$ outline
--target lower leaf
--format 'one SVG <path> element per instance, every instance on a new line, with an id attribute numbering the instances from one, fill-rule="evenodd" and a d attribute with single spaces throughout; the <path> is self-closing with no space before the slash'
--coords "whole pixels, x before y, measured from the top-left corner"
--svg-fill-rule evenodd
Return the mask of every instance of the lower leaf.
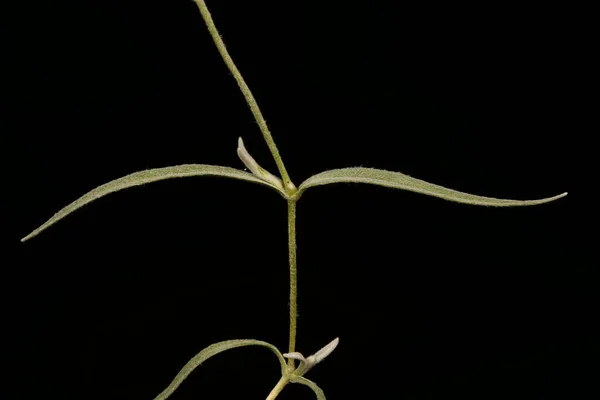
<path id="1" fill-rule="evenodd" d="M 290 380 L 290 382 L 295 383 L 302 384 L 311 388 L 315 393 L 318 400 L 326 400 L 326 397 L 322 389 L 315 383 L 303 377 L 295 377 Z"/>
<path id="2" fill-rule="evenodd" d="M 224 351 L 235 348 L 254 345 L 266 347 L 273 351 L 277 356 L 281 365 L 283 375 L 286 369 L 286 361 L 276 347 L 266 342 L 249 339 L 246 340 L 232 340 L 220 342 L 211 345 L 202 350 L 198 354 L 188 361 L 165 390 L 157 396 L 154 400 L 165 400 L 176 390 L 192 371 L 202 363 L 213 356 Z"/>

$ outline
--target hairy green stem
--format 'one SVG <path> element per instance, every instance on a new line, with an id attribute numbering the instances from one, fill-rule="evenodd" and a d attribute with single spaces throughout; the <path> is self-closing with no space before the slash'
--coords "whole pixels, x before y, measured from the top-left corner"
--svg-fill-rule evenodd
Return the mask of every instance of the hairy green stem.
<path id="1" fill-rule="evenodd" d="M 226 65 L 234 77 L 256 121 L 271 152 L 281 176 L 286 193 L 291 196 L 298 190 L 290 179 L 284 164 L 266 122 L 252 93 L 232 59 L 216 27 L 204 0 L 194 0 L 197 5 L 215 44 Z M 289 247 L 290 285 L 290 315 L 289 338 L 289 352 L 294 352 L 296 342 L 297 294 L 296 236 L 296 200 L 288 200 L 288 225 Z M 289 381 L 289 377 L 285 373 L 268 396 L 267 400 L 274 400 Z M 288 362 L 288 371 L 294 371 L 296 362 L 290 358 Z"/>
<path id="2" fill-rule="evenodd" d="M 289 382 L 289 378 L 287 375 L 283 375 L 276 385 L 272 390 L 266 399 L 267 400 L 274 400 L 288 383 Z"/>
<path id="3" fill-rule="evenodd" d="M 289 352 L 291 353 L 295 351 L 297 325 L 297 267 L 296 244 L 296 201 L 290 200 L 288 203 L 288 232 L 289 254 L 290 280 L 290 315 L 289 338 Z M 288 365 L 290 369 L 294 369 L 294 360 L 290 358 L 288 361 Z"/>
<path id="4" fill-rule="evenodd" d="M 253 95 L 238 69 L 230 56 L 222 39 L 216 27 L 204 0 L 194 0 L 198 7 L 216 46 L 226 65 L 234 77 L 244 96 L 256 120 L 275 161 L 282 178 L 286 192 L 295 192 L 295 187 L 291 181 L 281 157 L 265 120 Z"/>

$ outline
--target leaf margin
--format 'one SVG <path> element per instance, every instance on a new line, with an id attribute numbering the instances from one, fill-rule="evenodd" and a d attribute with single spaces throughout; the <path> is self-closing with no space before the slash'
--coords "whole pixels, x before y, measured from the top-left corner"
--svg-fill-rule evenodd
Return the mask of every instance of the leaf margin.
<path id="1" fill-rule="evenodd" d="M 308 178 L 298 187 L 298 191 L 293 196 L 297 200 L 308 188 L 336 183 L 366 183 L 390 188 L 399 189 L 439 198 L 446 200 L 464 204 L 495 207 L 528 206 L 536 205 L 554 201 L 566 196 L 567 192 L 547 198 L 531 200 L 524 200 L 502 199 L 471 194 L 448 188 L 419 179 L 410 176 L 399 172 L 373 168 L 357 167 L 350 167 L 323 171 Z"/>
<path id="2" fill-rule="evenodd" d="M 110 181 L 94 188 L 62 208 L 49 219 L 30 233 L 21 239 L 22 243 L 38 235 L 48 228 L 84 206 L 106 195 L 133 187 L 164 180 L 176 178 L 203 176 L 214 176 L 227 177 L 261 184 L 270 187 L 286 197 L 285 192 L 280 188 L 247 172 L 230 167 L 204 164 L 184 164 L 180 165 L 148 169 L 132 173 Z"/>
<path id="3" fill-rule="evenodd" d="M 205 361 L 215 355 L 228 350 L 240 347 L 256 345 L 259 346 L 267 347 L 277 355 L 282 369 L 282 376 L 286 372 L 286 361 L 275 346 L 267 342 L 251 339 L 234 339 L 215 343 L 204 348 L 187 362 L 180 370 L 170 384 L 153 400 L 164 400 L 171 396 L 175 391 L 192 372 Z"/>
<path id="4" fill-rule="evenodd" d="M 326 400 L 326 397 L 322 389 L 314 382 L 306 378 L 299 376 L 295 376 L 290 379 L 290 382 L 300 384 L 307 386 L 312 389 L 316 396 L 317 396 L 317 400 Z M 159 399 L 154 399 L 157 400 Z"/>

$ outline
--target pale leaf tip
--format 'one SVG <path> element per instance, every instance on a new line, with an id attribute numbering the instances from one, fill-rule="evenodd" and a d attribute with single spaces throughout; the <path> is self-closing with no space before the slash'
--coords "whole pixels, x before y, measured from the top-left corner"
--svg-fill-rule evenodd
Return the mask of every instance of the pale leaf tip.
<path id="1" fill-rule="evenodd" d="M 255 175 L 261 179 L 261 170 L 258 164 L 248 152 L 244 146 L 243 141 L 240 136 L 238 140 L 238 145 L 237 152 L 238 156 L 246 167 Z"/>
<path id="2" fill-rule="evenodd" d="M 305 357 L 300 353 L 298 352 L 292 352 L 290 353 L 285 353 L 283 355 L 282 353 L 283 357 L 297 360 L 302 361 L 306 361 Z"/>
<path id="3" fill-rule="evenodd" d="M 565 192 L 558 195 L 551 197 L 547 199 L 545 199 L 546 201 L 544 202 L 550 202 L 555 201 L 564 197 L 568 195 L 568 192 Z"/>
<path id="4" fill-rule="evenodd" d="M 339 343 L 339 337 L 336 337 L 334 340 L 325 346 L 314 355 L 316 362 L 319 362 L 325 358 L 334 351 L 337 346 Z"/>
<path id="5" fill-rule="evenodd" d="M 20 242 L 24 243 L 32 238 L 38 234 L 37 230 L 30 233 L 24 237 L 20 239 Z"/>

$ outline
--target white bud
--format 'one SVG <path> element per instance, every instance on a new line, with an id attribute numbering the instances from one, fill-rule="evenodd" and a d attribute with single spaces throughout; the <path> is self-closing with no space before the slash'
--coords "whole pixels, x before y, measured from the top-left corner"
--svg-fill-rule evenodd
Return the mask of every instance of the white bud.
<path id="1" fill-rule="evenodd" d="M 314 354 L 315 362 L 316 363 L 318 363 L 328 356 L 328 355 L 332 353 L 339 343 L 339 338 L 335 338 L 335 339 L 316 353 Z"/>
<path id="2" fill-rule="evenodd" d="M 285 353 L 284 352 L 283 357 L 297 360 L 304 362 L 307 360 L 305 358 L 301 353 L 297 352 L 294 352 L 290 353 Z"/>
<path id="3" fill-rule="evenodd" d="M 248 152 L 245 147 L 243 141 L 240 136 L 238 140 L 238 145 L 237 152 L 238 156 L 244 164 L 254 175 L 262 180 L 271 184 L 275 186 L 280 189 L 284 188 L 281 180 L 277 177 L 261 167 Z"/>
<path id="4" fill-rule="evenodd" d="M 258 164 L 254 159 L 248 152 L 245 147 L 243 141 L 241 137 L 239 137 L 238 142 L 237 154 L 246 167 L 256 176 L 260 176 L 260 168 Z"/>

